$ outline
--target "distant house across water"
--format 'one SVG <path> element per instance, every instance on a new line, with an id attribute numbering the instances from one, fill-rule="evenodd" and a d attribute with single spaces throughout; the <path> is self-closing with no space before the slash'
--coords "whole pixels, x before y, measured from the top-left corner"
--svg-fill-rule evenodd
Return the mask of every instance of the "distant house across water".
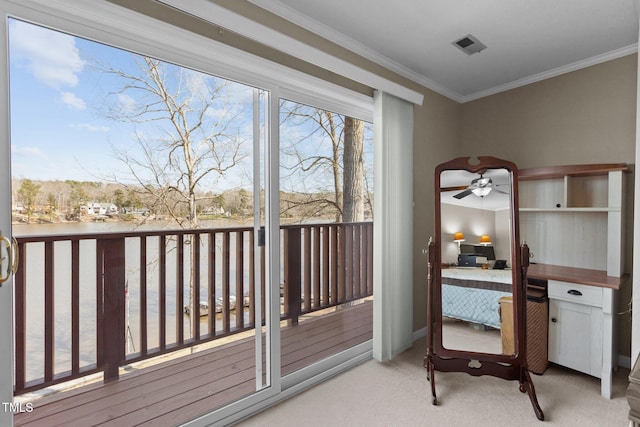
<path id="1" fill-rule="evenodd" d="M 119 213 L 118 209 L 116 205 L 112 203 L 107 203 L 89 202 L 88 204 L 80 207 L 81 214 L 86 215 L 115 215 Z"/>

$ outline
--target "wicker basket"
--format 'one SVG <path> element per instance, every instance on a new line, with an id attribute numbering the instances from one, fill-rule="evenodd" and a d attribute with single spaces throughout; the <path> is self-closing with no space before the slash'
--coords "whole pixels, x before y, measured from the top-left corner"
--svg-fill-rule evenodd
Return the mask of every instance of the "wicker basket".
<path id="1" fill-rule="evenodd" d="M 548 301 L 545 295 L 537 298 L 529 292 L 527 302 L 527 363 L 529 371 L 536 374 L 543 374 L 549 365 L 548 358 Z"/>

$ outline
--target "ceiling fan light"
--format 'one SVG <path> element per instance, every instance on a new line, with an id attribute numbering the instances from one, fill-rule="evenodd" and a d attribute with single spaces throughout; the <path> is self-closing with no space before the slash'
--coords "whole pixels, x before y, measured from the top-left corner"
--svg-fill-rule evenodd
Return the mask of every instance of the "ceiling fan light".
<path id="1" fill-rule="evenodd" d="M 491 192 L 492 188 L 490 187 L 478 187 L 471 190 L 473 193 L 474 194 L 479 197 L 484 197 L 488 195 Z"/>

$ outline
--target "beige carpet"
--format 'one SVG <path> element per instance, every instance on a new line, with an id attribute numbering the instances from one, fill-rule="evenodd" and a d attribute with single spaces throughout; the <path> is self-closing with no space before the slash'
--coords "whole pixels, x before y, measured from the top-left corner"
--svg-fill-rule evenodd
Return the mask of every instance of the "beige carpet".
<path id="1" fill-rule="evenodd" d="M 545 414 L 545 423 L 537 420 L 527 395 L 519 392 L 517 382 L 488 377 L 474 377 L 461 373 L 436 373 L 436 389 L 439 406 L 431 406 L 430 389 L 422 363 L 426 343 L 421 339 L 409 350 L 387 363 L 369 361 L 266 410 L 238 424 L 243 427 L 256 426 L 456 426 L 627 426 L 628 405 L 625 396 L 629 373 L 628 369 L 619 369 L 614 376 L 613 397 L 610 401 L 600 396 L 600 384 L 598 379 L 553 365 L 541 376 L 531 374 L 540 404 Z"/>

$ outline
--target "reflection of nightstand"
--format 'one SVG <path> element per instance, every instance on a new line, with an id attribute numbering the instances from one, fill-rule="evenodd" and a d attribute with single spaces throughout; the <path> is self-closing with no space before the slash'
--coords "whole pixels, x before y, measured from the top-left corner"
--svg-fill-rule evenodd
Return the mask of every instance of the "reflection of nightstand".
<path id="1" fill-rule="evenodd" d="M 514 354 L 514 326 L 513 315 L 512 296 L 505 296 L 500 298 L 499 302 L 500 306 L 500 323 L 501 329 L 502 351 L 503 354 Z"/>
<path id="2" fill-rule="evenodd" d="M 527 294 L 527 332 L 526 337 L 527 353 L 527 364 L 530 372 L 542 375 L 548 366 L 548 348 L 547 339 L 548 329 L 547 325 L 548 311 L 546 292 L 529 288 Z M 502 349 L 503 354 L 513 354 L 514 350 L 513 315 L 512 296 L 506 296 L 499 299 L 500 306 Z"/>

